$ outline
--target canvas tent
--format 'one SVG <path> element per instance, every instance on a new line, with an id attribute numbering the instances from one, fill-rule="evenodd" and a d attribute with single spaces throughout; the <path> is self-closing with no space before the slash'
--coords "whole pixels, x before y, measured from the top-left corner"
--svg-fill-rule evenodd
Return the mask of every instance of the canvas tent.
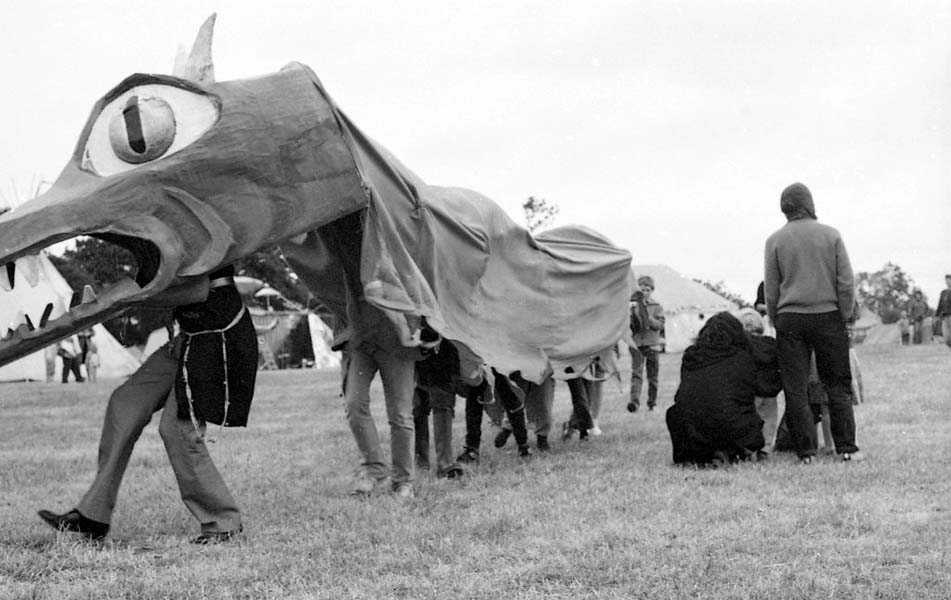
<path id="1" fill-rule="evenodd" d="M 693 342 L 700 329 L 709 317 L 721 311 L 734 311 L 739 307 L 735 303 L 719 295 L 697 282 L 685 277 L 667 265 L 635 265 L 631 267 L 635 278 L 646 274 L 654 279 L 655 287 L 652 297 L 663 306 L 666 319 L 665 335 L 667 352 L 682 352 Z"/>
<path id="2" fill-rule="evenodd" d="M 282 347 L 293 330 L 300 325 L 301 319 L 306 319 L 306 325 L 309 331 L 312 351 L 314 356 L 313 368 L 338 368 L 340 363 L 340 353 L 331 350 L 333 332 L 315 313 L 306 310 L 282 311 L 267 310 L 256 306 L 248 306 L 257 336 L 260 355 L 259 367 L 263 369 L 275 369 L 283 366 Z M 141 354 L 143 360 L 168 341 L 168 333 L 165 327 L 152 331 Z M 255 290 L 263 287 L 263 283 L 254 279 L 261 285 L 248 284 L 253 279 L 245 277 L 236 277 L 239 289 L 247 305 Z"/>
<path id="3" fill-rule="evenodd" d="M 35 276 L 36 286 L 31 286 L 25 269 L 17 269 L 13 291 L 0 292 L 0 326 L 5 332 L 7 328 L 15 328 L 24 321 L 24 315 L 28 314 L 34 324 L 39 323 L 40 316 L 49 302 L 54 306 L 50 318 L 56 318 L 64 313 L 73 295 L 73 290 L 53 265 L 45 253 L 41 253 L 35 264 L 35 272 L 29 275 L 32 280 Z M 100 324 L 93 327 L 94 338 L 100 357 L 99 377 L 105 379 L 127 377 L 139 367 L 138 361 Z M 63 362 L 54 353 L 40 350 L 0 368 L 0 381 L 47 380 L 47 358 L 51 359 L 54 370 L 53 381 L 59 381 Z"/>

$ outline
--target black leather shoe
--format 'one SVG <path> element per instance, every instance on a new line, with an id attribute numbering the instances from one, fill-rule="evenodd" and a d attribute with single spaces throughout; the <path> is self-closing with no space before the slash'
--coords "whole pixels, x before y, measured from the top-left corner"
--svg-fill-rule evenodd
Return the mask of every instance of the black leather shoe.
<path id="1" fill-rule="evenodd" d="M 460 455 L 456 459 L 457 462 L 468 464 L 474 464 L 479 462 L 479 452 L 470 448 L 466 447 Z"/>
<path id="2" fill-rule="evenodd" d="M 110 527 L 108 523 L 103 523 L 86 518 L 75 509 L 63 514 L 57 514 L 47 510 L 42 510 L 38 511 L 38 515 L 48 524 L 55 529 L 59 531 L 79 533 L 88 539 L 98 541 L 106 537 Z"/>
<path id="3" fill-rule="evenodd" d="M 494 445 L 496 448 L 500 448 L 504 447 L 512 433 L 512 430 L 503 428 L 496 436 L 494 440 Z"/>
<path id="4" fill-rule="evenodd" d="M 229 542 L 235 539 L 243 530 L 243 526 L 239 526 L 237 530 L 222 532 L 206 531 L 194 538 L 190 540 L 190 543 L 200 545 L 210 545 Z"/>

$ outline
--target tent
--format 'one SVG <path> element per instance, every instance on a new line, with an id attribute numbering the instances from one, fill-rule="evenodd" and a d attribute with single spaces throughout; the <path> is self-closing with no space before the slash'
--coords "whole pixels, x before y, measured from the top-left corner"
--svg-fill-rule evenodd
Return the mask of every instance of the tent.
<path id="1" fill-rule="evenodd" d="M 862 345 L 901 345 L 901 334 L 899 326 L 896 322 L 891 324 L 881 324 L 875 325 L 867 329 L 861 341 Z"/>
<path id="2" fill-rule="evenodd" d="M 665 335 L 667 352 L 682 352 L 694 341 L 700 329 L 709 317 L 721 311 L 735 311 L 738 307 L 735 303 L 719 295 L 697 282 L 683 276 L 667 265 L 635 265 L 631 267 L 635 278 L 644 275 L 652 276 L 656 287 L 651 297 L 663 306 L 666 319 Z"/>
<path id="3" fill-rule="evenodd" d="M 854 343 L 864 343 L 870 333 L 883 327 L 882 321 L 878 314 L 865 306 L 859 305 L 857 317 L 853 325 L 853 335 L 852 339 Z M 873 337 L 873 339 L 882 334 L 876 333 Z M 878 339 L 883 339 L 879 336 Z"/>
<path id="4" fill-rule="evenodd" d="M 13 291 L 0 292 L 0 326 L 4 332 L 8 328 L 15 328 L 24 321 L 24 315 L 29 315 L 32 322 L 37 325 L 45 308 L 49 303 L 53 306 L 50 318 L 55 318 L 63 314 L 71 301 L 73 290 L 53 265 L 45 253 L 41 253 L 36 261 L 30 266 L 18 261 Z M 125 378 L 138 368 L 139 362 L 100 324 L 93 327 L 94 338 L 100 357 L 99 379 Z M 55 356 L 55 345 L 45 350 L 38 351 L 0 368 L 0 381 L 21 381 L 25 380 L 48 381 L 46 361 L 50 361 L 52 380 L 59 381 L 63 362 Z M 29 280 L 36 281 L 32 286 Z"/>
<path id="5" fill-rule="evenodd" d="M 307 311 L 268 311 L 253 307 L 249 307 L 257 335 L 260 354 L 259 367 L 265 369 L 275 369 L 284 364 L 280 349 L 293 329 L 299 325 L 301 319 L 305 318 L 309 330 L 314 358 L 313 368 L 338 368 L 340 363 L 340 353 L 330 350 L 333 335 L 332 330 L 314 313 Z M 160 328 L 151 333 L 141 353 L 142 361 L 168 341 L 168 334 L 166 328 Z"/>

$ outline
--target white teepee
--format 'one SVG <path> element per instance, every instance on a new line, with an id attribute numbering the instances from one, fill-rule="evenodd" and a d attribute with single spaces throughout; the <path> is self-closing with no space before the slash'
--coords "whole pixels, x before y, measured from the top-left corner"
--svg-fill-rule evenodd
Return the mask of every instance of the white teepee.
<path id="1" fill-rule="evenodd" d="M 51 320 L 62 315 L 68 306 L 74 291 L 52 264 L 45 253 L 41 253 L 36 264 L 36 286 L 31 286 L 22 270 L 17 269 L 13 290 L 0 292 L 0 327 L 4 332 L 9 327 L 15 328 L 24 321 L 24 314 L 29 315 L 33 323 L 38 325 L 42 313 L 48 303 L 53 305 Z M 101 324 L 93 327 L 94 340 L 100 357 L 99 378 L 110 379 L 126 377 L 138 368 L 139 363 Z M 0 381 L 47 380 L 47 355 L 51 354 L 54 381 L 59 381 L 62 365 L 60 359 L 44 350 L 40 350 L 0 368 Z"/>

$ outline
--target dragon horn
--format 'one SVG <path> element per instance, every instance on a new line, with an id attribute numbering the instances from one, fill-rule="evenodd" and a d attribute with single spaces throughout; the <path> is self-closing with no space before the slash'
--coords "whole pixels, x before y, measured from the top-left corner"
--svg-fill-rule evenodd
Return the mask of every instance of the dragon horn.
<path id="1" fill-rule="evenodd" d="M 215 79 L 211 51 L 213 31 L 216 17 L 216 13 L 212 13 L 201 26 L 195 40 L 190 53 L 187 58 L 183 58 L 184 54 L 180 47 L 173 71 L 173 75 L 196 83 L 203 84 L 213 83 Z"/>

